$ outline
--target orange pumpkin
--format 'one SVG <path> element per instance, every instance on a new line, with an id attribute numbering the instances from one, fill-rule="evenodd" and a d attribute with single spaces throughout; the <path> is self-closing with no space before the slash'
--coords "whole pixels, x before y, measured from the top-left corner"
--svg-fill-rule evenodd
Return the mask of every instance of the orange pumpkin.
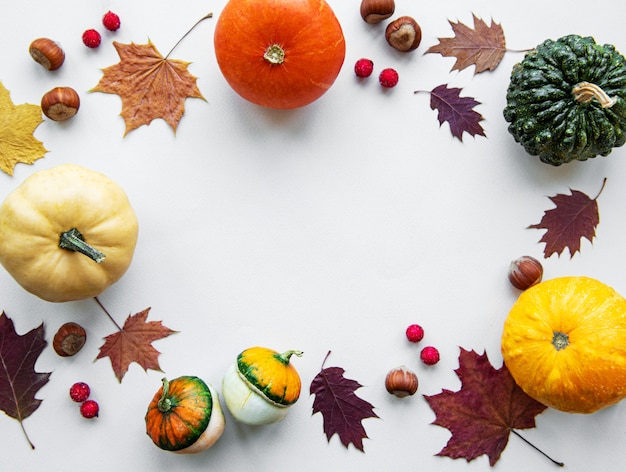
<path id="1" fill-rule="evenodd" d="M 589 277 L 561 277 L 539 283 L 522 293 L 512 308 L 504 324 L 502 340 L 502 351 L 504 362 L 518 385 L 530 396 L 550 407 L 571 413 L 590 413 L 615 403 L 626 397 L 626 300 L 609 286 Z"/>
<path id="2" fill-rule="evenodd" d="M 227 82 L 240 96 L 253 103 L 274 109 L 290 109 L 302 107 L 318 99 L 331 87 L 339 73 L 345 57 L 345 41 L 341 27 L 333 11 L 324 0 L 229 0 L 218 19 L 214 35 L 214 46 L 218 65 Z"/>

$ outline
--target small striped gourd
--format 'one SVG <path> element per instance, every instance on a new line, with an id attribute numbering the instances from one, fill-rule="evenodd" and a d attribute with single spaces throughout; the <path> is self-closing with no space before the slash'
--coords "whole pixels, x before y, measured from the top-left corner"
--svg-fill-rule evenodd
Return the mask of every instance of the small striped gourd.
<path id="1" fill-rule="evenodd" d="M 302 352 L 292 350 L 282 353 L 263 347 L 253 347 L 243 351 L 239 354 L 235 363 L 230 366 L 225 375 L 222 384 L 222 391 L 227 408 L 235 418 L 242 423 L 258 425 L 271 423 L 282 420 L 287 414 L 289 408 L 298 400 L 301 389 L 301 381 L 298 373 L 295 368 L 291 365 L 290 360 L 293 355 L 301 356 Z"/>
<path id="2" fill-rule="evenodd" d="M 145 418 L 147 434 L 159 448 L 178 453 L 195 453 L 205 450 L 214 444 L 222 434 L 225 426 L 224 416 L 219 401 L 217 392 L 198 377 L 192 376 L 182 376 L 170 381 L 164 378 L 162 387 L 157 391 L 149 405 Z"/>

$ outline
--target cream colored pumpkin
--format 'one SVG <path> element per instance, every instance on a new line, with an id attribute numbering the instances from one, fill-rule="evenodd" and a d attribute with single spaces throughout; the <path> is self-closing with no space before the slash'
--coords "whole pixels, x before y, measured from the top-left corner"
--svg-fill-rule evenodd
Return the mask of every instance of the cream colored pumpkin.
<path id="1" fill-rule="evenodd" d="M 66 164 L 37 172 L 28 178 L 7 197 L 0 207 L 0 263 L 24 289 L 47 301 L 60 302 L 90 298 L 98 295 L 123 276 L 131 263 L 138 236 L 138 224 L 136 216 L 124 191 L 120 186 L 104 175 L 77 165 Z M 92 252 L 92 257 L 71 248 L 60 248 L 61 234 L 76 229 L 81 236 L 67 236 L 81 246 L 80 237 L 86 244 L 84 252 Z"/>

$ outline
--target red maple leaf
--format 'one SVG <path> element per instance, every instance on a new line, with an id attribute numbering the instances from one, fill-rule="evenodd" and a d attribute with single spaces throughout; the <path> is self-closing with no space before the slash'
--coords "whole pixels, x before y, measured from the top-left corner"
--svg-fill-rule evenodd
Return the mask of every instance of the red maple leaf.
<path id="1" fill-rule="evenodd" d="M 96 360 L 107 356 L 110 358 L 113 370 L 120 384 L 131 362 L 136 362 L 145 370 L 151 369 L 161 371 L 158 359 L 160 353 L 152 346 L 152 342 L 166 337 L 176 332 L 162 325 L 161 321 L 146 322 L 150 307 L 140 312 L 127 318 L 122 328 L 117 332 L 105 337 L 105 343 L 101 348 Z"/>
<path id="2" fill-rule="evenodd" d="M 372 417 L 377 418 L 372 405 L 355 394 L 356 390 L 363 386 L 358 382 L 344 377 L 344 369 L 339 367 L 324 368 L 322 364 L 322 369 L 313 380 L 310 386 L 310 394 L 315 395 L 313 406 L 313 414 L 320 412 L 323 417 L 323 425 L 324 431 L 329 441 L 334 434 L 338 434 L 343 445 L 347 448 L 351 442 L 358 449 L 363 452 L 363 440 L 367 435 L 362 424 L 363 419 Z M 330 354 L 330 350 L 325 359 L 323 365 Z"/>
<path id="3" fill-rule="evenodd" d="M 484 119 L 482 115 L 474 110 L 474 107 L 481 103 L 471 97 L 460 97 L 461 88 L 448 88 L 447 84 L 443 84 L 434 88 L 430 93 L 431 98 L 430 105 L 431 109 L 438 110 L 438 120 L 441 126 L 445 122 L 449 123 L 451 133 L 457 138 L 462 141 L 462 135 L 464 131 L 473 136 L 480 135 L 485 137 L 485 132 L 479 122 Z"/>
<path id="4" fill-rule="evenodd" d="M 605 178 L 599 193 L 592 199 L 582 192 L 570 189 L 571 195 L 559 194 L 549 198 L 556 206 L 555 208 L 545 211 L 540 223 L 527 226 L 532 229 L 547 229 L 540 241 L 546 243 L 544 250 L 544 257 L 547 258 L 556 252 L 559 256 L 568 246 L 571 259 L 576 252 L 580 251 L 581 241 L 583 237 L 593 243 L 596 228 L 599 223 L 599 214 L 597 200 L 607 182 Z"/>
<path id="5" fill-rule="evenodd" d="M 461 381 L 462 387 L 457 393 L 445 389 L 439 394 L 424 397 L 437 416 L 433 423 L 448 429 L 453 433 L 447 444 L 437 455 L 450 457 L 454 459 L 465 458 L 468 462 L 484 454 L 488 456 L 491 467 L 497 462 L 508 441 L 510 432 L 517 434 L 514 429 L 535 428 L 535 416 L 544 411 L 547 407 L 528 396 L 515 382 L 505 365 L 496 370 L 490 363 L 486 354 L 479 355 L 475 352 L 462 349 L 459 356 L 459 367 L 455 371 Z"/>
<path id="6" fill-rule="evenodd" d="M 15 330 L 13 322 L 3 312 L 0 316 L 0 407 L 6 414 L 19 422 L 29 444 L 34 450 L 34 446 L 28 437 L 24 428 L 23 420 L 30 416 L 40 405 L 42 400 L 35 398 L 36 393 L 48 382 L 50 373 L 39 373 L 34 370 L 35 364 L 42 351 L 47 344 L 44 337 L 44 329 L 43 324 L 23 335 L 18 335 Z"/>

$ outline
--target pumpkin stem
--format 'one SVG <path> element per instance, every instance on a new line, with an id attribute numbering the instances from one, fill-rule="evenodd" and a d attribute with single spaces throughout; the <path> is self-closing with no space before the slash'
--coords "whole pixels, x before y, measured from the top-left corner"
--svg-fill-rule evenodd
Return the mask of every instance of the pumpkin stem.
<path id="1" fill-rule="evenodd" d="M 277 357 L 282 363 L 287 364 L 289 363 L 291 356 L 295 354 L 296 356 L 300 357 L 304 354 L 303 353 L 302 351 L 294 350 L 290 350 L 278 355 Z"/>
<path id="2" fill-rule="evenodd" d="M 263 57 L 264 59 L 272 64 L 279 65 L 284 62 L 285 55 L 285 51 L 280 45 L 276 44 L 271 44 L 266 50 Z"/>
<path id="3" fill-rule="evenodd" d="M 566 348 L 569 344 L 569 339 L 568 334 L 562 332 L 556 331 L 555 331 L 553 336 L 552 343 L 556 350 L 559 351 Z"/>
<path id="4" fill-rule="evenodd" d="M 589 82 L 579 82 L 572 90 L 574 97 L 578 102 L 585 103 L 591 102 L 594 98 L 598 100 L 603 108 L 610 108 L 616 103 L 617 99 L 614 97 L 609 97 L 603 89 L 597 85 Z"/>
<path id="5" fill-rule="evenodd" d="M 105 255 L 85 242 L 84 238 L 77 228 L 73 228 L 60 234 L 59 247 L 65 249 L 81 253 L 89 257 L 97 263 L 101 263 L 105 259 Z"/>
<path id="6" fill-rule="evenodd" d="M 171 400 L 169 397 L 169 383 L 167 379 L 163 377 L 162 381 L 163 385 L 163 392 L 161 397 L 158 402 L 157 406 L 160 412 L 165 413 L 171 409 L 172 405 Z"/>

